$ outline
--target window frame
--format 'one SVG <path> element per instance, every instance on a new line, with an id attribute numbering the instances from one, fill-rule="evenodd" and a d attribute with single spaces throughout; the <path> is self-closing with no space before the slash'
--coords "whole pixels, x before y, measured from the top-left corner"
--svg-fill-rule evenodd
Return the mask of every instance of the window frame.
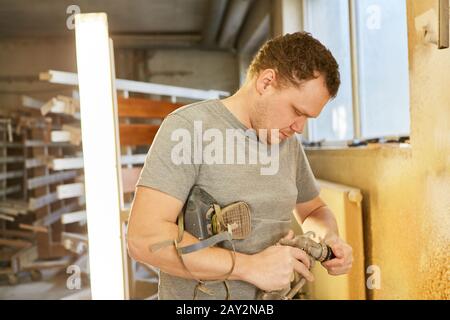
<path id="1" fill-rule="evenodd" d="M 360 103 L 359 74 L 358 51 L 357 35 L 356 0 L 348 0 L 349 20 L 349 32 L 350 54 L 350 62 L 351 84 L 352 97 L 353 141 L 358 141 L 368 139 L 362 137 L 362 130 L 361 107 Z M 321 145 L 328 147 L 335 146 L 341 148 L 348 140 L 343 139 L 341 140 L 313 140 L 314 138 L 313 128 L 306 122 L 305 129 L 302 135 L 302 140 L 311 143 L 313 143 L 321 141 Z M 302 16 L 302 22 L 301 24 L 303 32 L 306 29 L 307 2 L 312 0 L 301 0 Z M 408 135 L 410 136 L 411 132 L 411 124 L 410 126 Z M 387 136 L 379 136 L 380 139 L 386 138 Z M 398 135 L 399 137 L 403 135 Z"/>

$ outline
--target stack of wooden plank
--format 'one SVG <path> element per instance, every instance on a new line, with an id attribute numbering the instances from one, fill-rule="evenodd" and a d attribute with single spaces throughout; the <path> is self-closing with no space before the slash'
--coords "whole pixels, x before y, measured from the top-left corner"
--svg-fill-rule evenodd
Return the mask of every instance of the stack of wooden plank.
<path id="1" fill-rule="evenodd" d="M 75 257 L 75 253 L 64 246 L 63 232 L 85 232 L 84 218 L 64 224 L 63 215 L 84 210 L 84 192 L 79 185 L 82 181 L 83 174 L 82 170 L 70 170 L 58 171 L 52 169 L 52 160 L 81 154 L 80 126 L 76 99 L 59 96 L 46 103 L 24 96 L 22 112 L 14 118 L 14 135 L 19 141 L 7 142 L 8 147 L 16 147 L 19 151 L 15 152 L 13 157 L 2 157 L 0 163 L 8 163 L 6 174 L 8 178 L 20 178 L 20 185 L 8 186 L 0 204 L 0 212 L 8 222 L 2 226 L 0 237 L 0 250 L 7 275 L 10 283 L 16 283 L 18 275 L 24 271 L 30 271 L 33 278 L 39 278 L 39 271 L 45 268 L 66 267 Z M 13 187 L 20 190 L 20 194 L 8 192 Z"/>
<path id="2" fill-rule="evenodd" d="M 16 283 L 18 274 L 24 271 L 31 272 L 32 278 L 39 279 L 39 270 L 52 267 L 64 267 L 72 262 L 80 266 L 84 272 L 88 273 L 88 245 L 84 191 L 82 143 L 79 116 L 79 102 L 75 99 L 63 96 L 56 96 L 45 103 L 25 96 L 22 103 L 25 109 L 15 120 L 14 132 L 19 141 L 4 141 L 11 129 L 0 130 L 0 147 L 5 146 L 18 149 L 6 158 L 4 150 L 0 149 L 0 176 L 5 175 L 17 184 L 2 182 L 0 192 L 0 214 L 4 214 L 3 226 L 0 230 L 0 262 L 8 262 L 0 272 L 6 274 L 11 283 Z M 128 210 L 134 195 L 135 186 L 150 146 L 163 119 L 181 105 L 164 101 L 159 101 L 140 98 L 126 98 L 118 97 L 119 129 L 121 149 L 123 212 L 122 216 L 123 230 L 122 238 L 125 242 Z M 140 265 L 128 258 L 127 266 L 131 298 L 145 298 L 157 294 L 158 271 L 149 266 Z M 17 191 L 9 191 L 10 198 L 5 190 L 12 187 Z"/>
<path id="3" fill-rule="evenodd" d="M 0 275 L 6 275 L 10 284 L 17 284 L 16 270 L 14 269 L 18 264 L 17 259 L 21 252 L 27 250 L 31 247 L 33 235 L 29 232 L 14 230 L 10 230 L 9 226 L 27 213 L 27 207 L 24 201 L 23 184 L 24 186 L 24 146 L 14 133 L 14 119 L 10 117 L 5 117 L 0 119 Z"/>

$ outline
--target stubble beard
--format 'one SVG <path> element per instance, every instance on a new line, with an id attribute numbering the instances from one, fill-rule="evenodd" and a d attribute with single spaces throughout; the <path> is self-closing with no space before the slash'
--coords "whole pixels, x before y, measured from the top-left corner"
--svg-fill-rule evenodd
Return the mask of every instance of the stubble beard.
<path id="1" fill-rule="evenodd" d="M 255 130 L 259 140 L 263 142 L 270 145 L 272 142 L 271 135 L 271 131 L 269 127 L 268 110 L 268 105 L 261 102 L 257 102 L 251 113 L 251 120 L 252 128 Z M 261 129 L 265 129 L 265 131 L 260 131 Z M 275 141 L 276 144 L 280 141 Z"/>

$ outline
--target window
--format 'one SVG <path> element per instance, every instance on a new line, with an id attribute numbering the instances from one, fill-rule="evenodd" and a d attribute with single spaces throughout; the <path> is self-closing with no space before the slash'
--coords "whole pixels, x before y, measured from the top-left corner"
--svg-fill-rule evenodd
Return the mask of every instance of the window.
<path id="1" fill-rule="evenodd" d="M 309 136 L 309 140 L 347 140 L 353 138 L 352 101 L 351 68 L 350 49 L 348 0 L 339 0 L 335 1 L 323 0 L 306 1 L 305 10 L 305 31 L 309 32 L 331 50 L 340 67 L 341 81 L 341 85 L 337 97 L 329 103 L 318 118 L 308 120 Z"/>
<path id="2" fill-rule="evenodd" d="M 408 69 L 407 29 L 406 18 L 406 1 L 378 0 L 355 0 L 357 35 L 356 40 L 357 46 L 360 116 L 361 114 L 361 133 L 363 138 L 391 135 L 409 135 L 409 92 Z"/>
<path id="3" fill-rule="evenodd" d="M 406 4 L 404 0 L 330 0 L 305 0 L 304 12 L 305 22 L 304 28 L 331 50 L 340 66 L 341 78 L 342 83 L 337 97 L 327 105 L 318 119 L 308 121 L 309 128 L 308 135 L 310 141 L 327 141 L 346 140 L 356 138 L 370 138 L 394 135 L 409 135 L 409 96 Z M 353 105 L 352 93 L 358 97 L 358 103 Z M 350 1 L 354 4 L 352 16 L 349 5 Z M 351 53 L 352 45 L 356 49 L 354 57 Z M 351 26 L 354 26 L 354 37 L 351 36 Z M 354 109 L 356 109 L 358 117 L 354 117 Z M 352 86 L 352 81 L 357 81 L 356 85 Z M 352 79 L 352 70 L 356 76 Z M 356 66 L 357 70 L 351 69 Z"/>

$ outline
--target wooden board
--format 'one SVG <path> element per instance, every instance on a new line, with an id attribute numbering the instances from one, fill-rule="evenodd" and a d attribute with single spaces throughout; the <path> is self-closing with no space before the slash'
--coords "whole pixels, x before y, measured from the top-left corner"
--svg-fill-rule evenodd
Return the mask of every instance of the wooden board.
<path id="1" fill-rule="evenodd" d="M 70 132 L 61 130 L 53 130 L 51 133 L 51 141 L 54 142 L 69 142 L 71 137 L 71 136 Z"/>
<path id="2" fill-rule="evenodd" d="M 20 223 L 19 226 L 21 229 L 33 231 L 33 232 L 48 233 L 48 228 L 43 226 L 37 226 Z"/>
<path id="3" fill-rule="evenodd" d="M 15 218 L 11 216 L 9 216 L 5 214 L 0 213 L 0 220 L 2 220 L 11 221 L 11 222 L 15 220 Z"/>
<path id="4" fill-rule="evenodd" d="M 9 171 L 4 173 L 0 173 L 0 180 L 5 179 L 9 179 L 21 177 L 23 176 L 23 171 L 21 170 L 16 170 L 14 171 Z"/>
<path id="5" fill-rule="evenodd" d="M 45 176 L 37 177 L 28 179 L 27 184 L 28 189 L 32 189 L 43 186 L 60 182 L 66 180 L 75 178 L 78 175 L 76 171 L 68 171 L 66 172 L 56 173 Z"/>
<path id="6" fill-rule="evenodd" d="M 22 231 L 18 230 L 10 230 L 4 229 L 6 230 L 0 230 L 0 236 L 5 237 L 17 237 L 24 238 L 30 240 L 34 237 L 33 233 L 31 232 Z"/>
<path id="7" fill-rule="evenodd" d="M 79 100 L 68 97 L 59 95 L 53 98 L 47 102 L 41 107 L 41 112 L 43 116 L 50 112 L 55 113 L 62 113 L 70 115 L 74 115 L 77 111 L 78 113 L 80 108 L 79 104 Z"/>
<path id="8" fill-rule="evenodd" d="M 27 159 L 25 161 L 25 166 L 27 169 L 40 167 L 42 166 L 46 166 L 50 161 L 50 157 L 37 157 L 39 158 L 35 158 Z"/>
<path id="9" fill-rule="evenodd" d="M 62 224 L 68 224 L 78 222 L 82 222 L 86 221 L 86 211 L 82 210 L 84 211 L 79 211 L 66 213 L 62 214 L 61 219 Z"/>
<path id="10" fill-rule="evenodd" d="M 0 245 L 5 246 L 7 246 L 17 248 L 24 248 L 31 247 L 32 243 L 27 241 L 21 240 L 16 240 L 6 239 L 0 238 Z"/>
<path id="11" fill-rule="evenodd" d="M 128 98 L 118 97 L 118 111 L 119 117 L 142 118 L 158 118 L 163 119 L 170 113 L 178 108 L 182 106 L 182 104 L 173 103 L 165 101 L 161 101 L 139 98 Z"/>
<path id="12" fill-rule="evenodd" d="M 31 108 L 35 110 L 40 110 L 40 109 L 44 103 L 44 102 L 28 96 L 23 95 L 21 96 L 22 104 L 25 107 Z"/>
<path id="13" fill-rule="evenodd" d="M 0 204 L 0 212 L 3 213 L 16 216 L 22 214 L 26 214 L 28 209 L 28 203 L 24 201 L 8 200 L 3 200 Z"/>
<path id="14" fill-rule="evenodd" d="M 63 147 L 72 147 L 73 145 L 69 143 L 61 142 L 48 142 L 40 140 L 26 140 L 25 142 L 25 146 L 28 147 L 50 147 L 54 148 Z"/>
<path id="15" fill-rule="evenodd" d="M 57 193 L 58 199 L 65 199 L 77 197 L 84 195 L 84 184 L 82 183 L 74 183 L 70 184 L 66 184 L 57 186 Z"/>
<path id="16" fill-rule="evenodd" d="M 75 169 L 79 169 L 83 168 L 84 164 L 83 163 L 83 158 L 79 157 L 76 158 L 62 158 L 52 159 L 50 163 L 50 168 L 54 170 L 62 170 Z"/>
<path id="17" fill-rule="evenodd" d="M 58 201 L 57 193 L 55 192 L 36 198 L 30 198 L 29 203 L 29 210 L 33 211 L 55 202 Z"/>
<path id="18" fill-rule="evenodd" d="M 64 124 L 62 127 L 63 130 L 70 133 L 69 141 L 73 144 L 79 146 L 81 143 L 82 136 L 81 135 L 81 128 L 77 126 L 69 125 Z"/>
<path id="19" fill-rule="evenodd" d="M 143 145 L 150 145 L 152 142 L 159 128 L 159 125 L 135 124 L 119 124 L 120 144 L 123 145 L 130 146 Z"/>

